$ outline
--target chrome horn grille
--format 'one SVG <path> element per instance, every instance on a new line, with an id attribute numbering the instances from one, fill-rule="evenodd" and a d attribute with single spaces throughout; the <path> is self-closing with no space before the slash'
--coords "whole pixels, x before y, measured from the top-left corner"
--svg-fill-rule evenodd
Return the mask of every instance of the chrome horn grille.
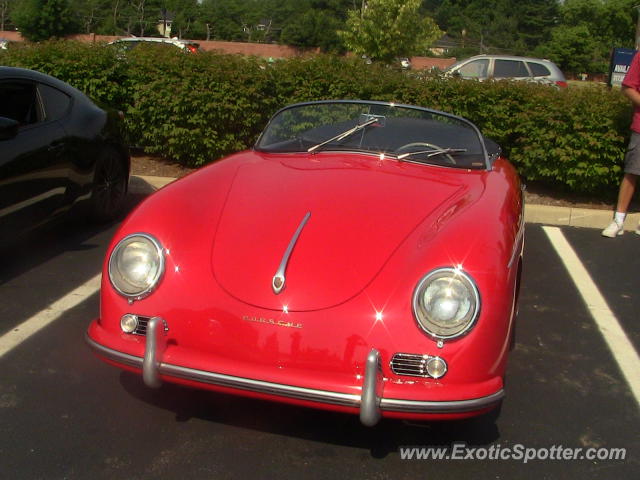
<path id="1" fill-rule="evenodd" d="M 422 354 L 395 353 L 390 361 L 390 368 L 394 374 L 404 376 L 410 376 L 432 378 L 440 378 L 446 374 L 447 369 L 447 365 L 443 358 Z"/>
<path id="2" fill-rule="evenodd" d="M 131 332 L 136 335 L 146 336 L 147 332 L 148 323 L 151 317 L 139 316 L 140 315 L 137 316 L 138 322 L 137 326 L 134 332 Z"/>

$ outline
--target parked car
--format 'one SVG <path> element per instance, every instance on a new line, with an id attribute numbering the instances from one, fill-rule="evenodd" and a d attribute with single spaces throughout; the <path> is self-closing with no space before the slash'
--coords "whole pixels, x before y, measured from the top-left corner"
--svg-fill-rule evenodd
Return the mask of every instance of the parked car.
<path id="1" fill-rule="evenodd" d="M 394 65 L 402 69 L 411 69 L 412 65 L 410 59 L 407 57 L 399 57 L 394 59 L 393 65 Z M 370 57 L 365 54 L 364 53 L 361 57 L 365 64 L 370 65 L 374 62 Z"/>
<path id="2" fill-rule="evenodd" d="M 0 240 L 10 240 L 67 211 L 77 205 L 99 220 L 110 220 L 120 212 L 127 190 L 130 161 L 128 150 L 122 142 L 119 132 L 120 119 L 116 112 L 108 113 L 95 105 L 86 95 L 62 81 L 35 71 L 18 68 L 0 67 Z"/>
<path id="3" fill-rule="evenodd" d="M 528 81 L 553 85 L 562 88 L 567 88 L 567 83 L 562 71 L 550 60 L 525 57 L 497 55 L 479 55 L 458 62 L 451 66 L 445 71 L 445 75 L 456 76 L 466 79 L 473 79 L 481 81 L 489 79 L 506 79 Z"/>
<path id="4" fill-rule="evenodd" d="M 253 149 L 230 156 L 165 187 L 146 200 L 124 221 L 108 248 L 102 279 L 100 316 L 90 324 L 86 339 L 96 355 L 109 363 L 141 374 L 146 386 L 156 387 L 165 381 L 222 392 L 356 414 L 365 425 L 374 425 L 381 416 L 410 419 L 451 419 L 480 415 L 499 405 L 504 395 L 504 377 L 516 310 L 524 236 L 522 191 L 517 173 L 493 142 L 487 141 L 473 124 L 459 117 L 419 107 L 369 101 L 324 101 L 290 105 L 274 115 Z"/>
<path id="5" fill-rule="evenodd" d="M 132 37 L 128 38 L 122 38 L 108 43 L 108 45 L 113 45 L 126 51 L 130 50 L 140 45 L 154 45 L 176 47 L 182 50 L 186 53 L 198 53 L 200 50 L 200 46 L 197 42 L 172 38 L 158 37 Z"/>
<path id="6" fill-rule="evenodd" d="M 398 59 L 398 62 L 402 69 L 410 69 L 412 65 L 410 59 L 406 57 L 404 57 Z"/>

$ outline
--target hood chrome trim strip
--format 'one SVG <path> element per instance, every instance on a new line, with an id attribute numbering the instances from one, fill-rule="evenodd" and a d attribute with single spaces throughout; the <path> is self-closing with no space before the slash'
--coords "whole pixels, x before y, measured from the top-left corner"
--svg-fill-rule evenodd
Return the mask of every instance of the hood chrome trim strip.
<path id="1" fill-rule="evenodd" d="M 284 289 L 286 281 L 285 272 L 292 252 L 297 242 L 298 238 L 309 219 L 311 215 L 311 212 L 307 212 L 298 227 L 290 241 L 276 273 L 272 279 L 272 290 L 277 296 Z"/>

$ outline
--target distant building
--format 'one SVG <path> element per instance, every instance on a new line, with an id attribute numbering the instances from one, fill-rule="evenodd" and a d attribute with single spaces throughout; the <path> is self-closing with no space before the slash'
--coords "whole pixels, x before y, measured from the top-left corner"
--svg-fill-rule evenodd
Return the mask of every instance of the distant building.
<path id="1" fill-rule="evenodd" d="M 171 38 L 172 24 L 176 14 L 165 9 L 161 11 L 163 17 L 158 20 L 157 29 L 160 34 L 161 35 L 167 38 Z"/>
<path id="2" fill-rule="evenodd" d="M 458 48 L 460 46 L 460 42 L 446 34 L 445 34 L 436 41 L 429 49 L 432 54 L 442 56 L 448 55 L 450 50 L 454 48 Z"/>
<path id="3" fill-rule="evenodd" d="M 272 23 L 272 19 L 263 19 L 256 25 L 256 29 L 259 31 L 267 31 L 267 32 L 271 30 Z"/>

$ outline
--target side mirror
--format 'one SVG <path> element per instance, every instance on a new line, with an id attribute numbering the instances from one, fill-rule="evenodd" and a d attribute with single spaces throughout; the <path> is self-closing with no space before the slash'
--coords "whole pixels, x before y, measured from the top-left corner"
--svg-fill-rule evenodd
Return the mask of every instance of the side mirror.
<path id="1" fill-rule="evenodd" d="M 15 120 L 4 117 L 0 117 L 0 141 L 9 140 L 16 137 L 18 132 L 19 123 Z"/>

